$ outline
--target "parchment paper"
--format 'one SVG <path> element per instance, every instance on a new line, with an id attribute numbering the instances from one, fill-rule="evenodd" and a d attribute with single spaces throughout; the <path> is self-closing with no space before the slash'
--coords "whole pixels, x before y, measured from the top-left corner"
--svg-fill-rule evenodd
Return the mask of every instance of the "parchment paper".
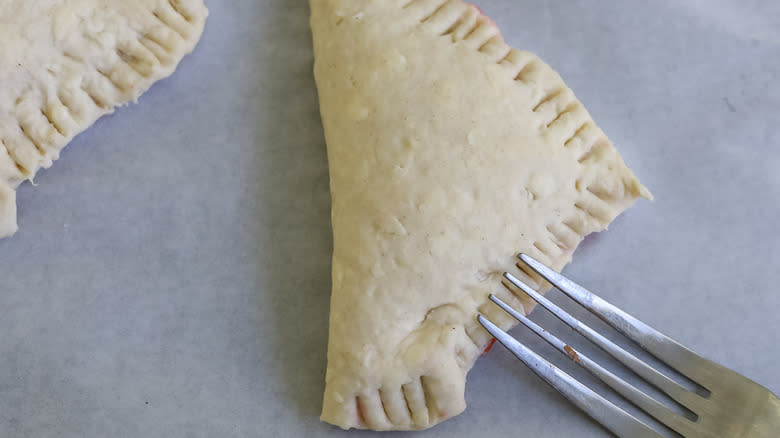
<path id="1" fill-rule="evenodd" d="M 307 0 L 210 0 L 211 13 L 202 42 L 174 76 L 154 86 L 139 102 L 103 119 L 69 145 L 56 165 L 19 189 L 20 233 L 0 243 L 0 437 L 239 437 L 368 436 L 372 433 L 344 432 L 318 421 L 325 371 L 331 247 L 327 161 L 312 70 L 312 49 Z M 710 358 L 779 392 L 780 254 L 780 3 L 771 0 L 607 1 L 482 0 L 479 5 L 497 21 L 511 45 L 536 52 L 561 73 L 657 200 L 640 202 L 603 234 L 588 238 L 565 273 Z M 483 436 L 600 437 L 608 434 L 538 379 L 499 345 L 468 375 L 467 412 L 417 437 Z M 594 382 L 520 327 L 512 333 L 586 382 Z M 540 310 L 533 317 L 577 346 L 586 344 Z M 555 301 L 574 307 L 552 292 Z"/>

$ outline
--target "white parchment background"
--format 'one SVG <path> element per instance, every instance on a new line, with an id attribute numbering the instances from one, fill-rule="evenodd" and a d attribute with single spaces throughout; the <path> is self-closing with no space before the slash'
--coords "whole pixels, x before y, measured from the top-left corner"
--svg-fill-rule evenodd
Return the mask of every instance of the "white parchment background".
<path id="1" fill-rule="evenodd" d="M 103 437 L 348 436 L 318 420 L 325 369 L 331 246 L 327 163 L 312 72 L 312 52 L 307 0 L 210 0 L 211 13 L 202 42 L 173 77 L 154 86 L 139 102 L 103 119 L 68 147 L 54 167 L 19 189 L 20 233 L 0 243 L 0 437 Z M 479 5 L 497 21 L 511 45 L 536 52 L 561 73 L 657 200 L 639 203 L 605 233 L 586 240 L 566 273 L 704 354 L 780 392 L 780 317 L 780 232 L 780 3 L 769 0 L 606 1 L 484 0 Z M 469 375 L 466 413 L 418 436 L 600 437 L 606 434 L 498 346 Z M 573 368 L 522 328 L 513 333 L 569 370 Z M 541 311 L 533 316 L 579 346 L 583 343 Z"/>

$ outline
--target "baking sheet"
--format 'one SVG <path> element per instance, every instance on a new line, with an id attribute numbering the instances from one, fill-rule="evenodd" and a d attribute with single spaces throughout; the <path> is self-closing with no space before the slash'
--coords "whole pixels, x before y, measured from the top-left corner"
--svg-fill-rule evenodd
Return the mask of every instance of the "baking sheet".
<path id="1" fill-rule="evenodd" d="M 18 190 L 20 232 L 0 245 L 0 437 L 80 437 L 347 436 L 341 431 L 318 421 L 325 370 L 331 246 L 327 162 L 312 72 L 312 51 L 307 0 L 238 0 L 229 2 L 207 1 L 211 14 L 201 44 L 172 77 L 154 86 L 139 102 L 101 120 L 69 146 L 55 166 Z M 778 265 L 780 194 L 780 4 L 769 0 L 613 2 L 598 1 L 484 0 L 479 5 L 497 21 L 511 45 L 536 52 L 561 73 L 657 200 L 640 202 L 602 234 L 586 240 L 565 272 L 687 345 L 779 392 L 780 382 Z M 498 345 L 469 375 L 466 412 L 416 437 L 474 436 L 599 437 L 607 434 L 540 381 Z M 512 333 L 578 376 L 592 382 L 520 327 Z M 533 316 L 579 346 L 583 343 L 541 311 Z"/>

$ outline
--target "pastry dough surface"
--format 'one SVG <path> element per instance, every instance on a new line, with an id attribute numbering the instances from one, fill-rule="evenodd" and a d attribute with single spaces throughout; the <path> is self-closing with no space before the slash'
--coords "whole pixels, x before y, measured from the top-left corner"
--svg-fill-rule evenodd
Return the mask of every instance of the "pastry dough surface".
<path id="1" fill-rule="evenodd" d="M 603 229 L 641 196 L 651 197 L 556 72 L 531 53 L 512 49 L 504 43 L 494 24 L 471 5 L 458 0 L 311 0 L 316 76 L 330 167 L 334 244 L 327 375 L 322 420 L 346 428 L 425 429 L 463 411 L 466 374 L 489 341 L 489 335 L 474 320 L 478 311 L 507 329 L 515 323 L 486 298 L 493 292 L 517 308 L 532 309 L 529 298 L 501 287 L 501 272 L 517 272 L 514 255 L 524 251 L 560 271 L 584 236 Z M 517 274 L 535 287 L 544 289 L 534 277 Z"/>
<path id="2" fill-rule="evenodd" d="M 0 0 L 0 237 L 11 235 L 17 230 L 15 195 L 14 189 L 24 180 L 33 178 L 39 169 L 49 167 L 72 138 L 93 124 L 95 120 L 127 102 L 135 100 L 155 82 L 172 74 L 181 59 L 193 50 L 201 35 L 208 12 L 201 0 Z"/>

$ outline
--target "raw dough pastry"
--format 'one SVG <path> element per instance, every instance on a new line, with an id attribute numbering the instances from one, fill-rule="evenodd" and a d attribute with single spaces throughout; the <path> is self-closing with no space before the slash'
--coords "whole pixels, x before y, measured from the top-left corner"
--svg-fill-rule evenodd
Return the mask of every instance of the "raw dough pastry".
<path id="1" fill-rule="evenodd" d="M 60 150 L 76 135 L 90 126 L 102 115 L 112 112 L 115 107 L 136 99 L 155 82 L 172 74 L 180 60 L 195 47 L 203 30 L 207 12 L 202 0 L 0 0 L 0 237 L 11 235 L 17 230 L 14 188 L 23 180 L 32 179 L 40 168 L 48 168 L 59 156 Z"/>
<path id="2" fill-rule="evenodd" d="M 458 0 L 311 0 L 316 76 L 330 167 L 334 244 L 328 362 L 322 419 L 343 428 L 425 429 L 463 411 L 465 375 L 489 342 L 489 336 L 474 320 L 478 310 L 507 329 L 515 323 L 486 298 L 491 291 L 518 308 L 531 309 L 530 299 L 501 287 L 500 274 L 507 269 L 516 272 L 514 255 L 521 250 L 561 270 L 584 235 L 601 230 L 640 196 L 650 197 L 558 74 L 531 53 L 512 49 L 504 43 L 495 25 L 475 7 Z M 537 277 L 524 275 L 522 279 L 544 290 Z"/>

